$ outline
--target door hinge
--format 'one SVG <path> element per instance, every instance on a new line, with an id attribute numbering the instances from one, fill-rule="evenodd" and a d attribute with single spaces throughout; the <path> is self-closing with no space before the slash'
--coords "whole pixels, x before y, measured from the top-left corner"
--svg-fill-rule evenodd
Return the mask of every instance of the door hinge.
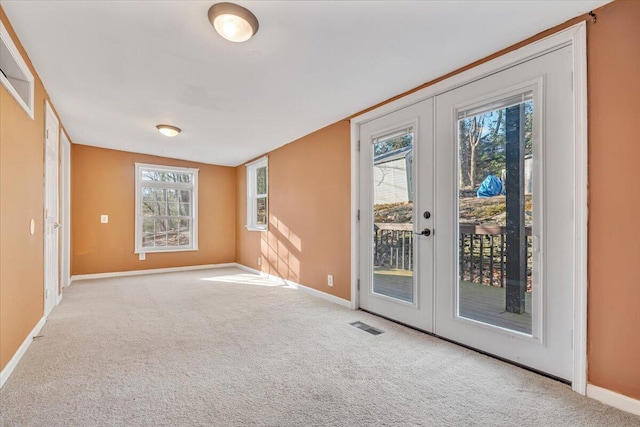
<path id="1" fill-rule="evenodd" d="M 357 290 L 360 290 L 360 279 L 357 279 Z"/>
<path id="2" fill-rule="evenodd" d="M 357 151 L 360 152 L 360 140 L 358 140 L 357 145 Z"/>
<path id="3" fill-rule="evenodd" d="M 46 139 L 50 138 L 49 137 L 49 129 L 46 129 Z"/>
<path id="4" fill-rule="evenodd" d="M 356 217 L 357 221 L 360 221 L 360 210 L 358 210 L 357 213 Z"/>

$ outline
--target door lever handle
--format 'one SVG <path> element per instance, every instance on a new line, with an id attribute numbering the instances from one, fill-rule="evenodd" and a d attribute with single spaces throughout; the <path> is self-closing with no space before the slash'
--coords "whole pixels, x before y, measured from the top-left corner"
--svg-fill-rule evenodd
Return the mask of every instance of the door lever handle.
<path id="1" fill-rule="evenodd" d="M 414 232 L 414 234 L 419 235 L 425 236 L 427 237 L 431 235 L 431 230 L 429 228 L 425 228 L 420 232 Z"/>

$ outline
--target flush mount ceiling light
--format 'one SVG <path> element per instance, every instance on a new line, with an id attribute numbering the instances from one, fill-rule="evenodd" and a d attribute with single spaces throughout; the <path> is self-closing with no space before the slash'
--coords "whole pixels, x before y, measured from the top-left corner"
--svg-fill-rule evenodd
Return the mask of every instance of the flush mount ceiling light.
<path id="1" fill-rule="evenodd" d="M 208 12 L 208 16 L 211 23 L 217 32 L 224 38 L 233 42 L 243 42 L 248 40 L 257 32 L 259 27 L 258 20 L 252 12 L 245 8 L 235 4 L 225 2 L 212 5 Z"/>
<path id="2" fill-rule="evenodd" d="M 177 127 L 169 125 L 163 124 L 161 124 L 156 126 L 159 132 L 168 137 L 173 137 L 178 135 L 181 131 L 181 129 Z"/>

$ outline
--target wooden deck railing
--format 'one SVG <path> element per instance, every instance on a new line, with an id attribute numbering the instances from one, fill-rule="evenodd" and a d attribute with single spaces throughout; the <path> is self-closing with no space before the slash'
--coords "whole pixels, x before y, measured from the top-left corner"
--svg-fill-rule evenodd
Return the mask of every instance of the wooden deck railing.
<path id="1" fill-rule="evenodd" d="M 460 224 L 459 249 L 459 263 L 460 279 L 464 281 L 501 287 L 505 287 L 506 279 L 505 227 L 469 224 Z M 374 232 L 374 265 L 379 268 L 390 269 L 413 270 L 414 266 L 413 251 L 413 224 L 397 223 L 375 223 Z M 527 289 L 531 288 L 531 227 L 526 227 L 525 231 L 527 242 Z"/>
<path id="2" fill-rule="evenodd" d="M 495 286 L 504 287 L 506 282 L 506 256 L 505 239 L 506 227 L 469 224 L 460 224 L 460 233 L 459 246 L 460 250 L 459 263 L 460 279 L 468 282 L 485 284 Z M 531 288 L 531 268 L 532 260 L 531 227 L 525 227 L 525 233 L 527 241 L 527 289 Z"/>
<path id="3" fill-rule="evenodd" d="M 374 228 L 375 232 L 374 241 L 374 266 L 379 267 L 406 270 L 412 271 L 414 268 L 413 250 L 414 252 L 413 239 L 413 226 L 409 223 L 376 223 Z"/>

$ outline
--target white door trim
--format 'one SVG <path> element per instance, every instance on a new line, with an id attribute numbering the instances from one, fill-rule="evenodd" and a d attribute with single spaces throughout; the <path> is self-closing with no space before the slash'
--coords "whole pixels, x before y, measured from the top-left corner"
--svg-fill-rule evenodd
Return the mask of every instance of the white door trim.
<path id="1" fill-rule="evenodd" d="M 61 164 L 62 202 L 60 205 L 62 209 L 61 215 L 62 229 L 61 262 L 61 284 L 62 288 L 68 287 L 71 283 L 70 278 L 71 277 L 70 270 L 70 234 L 71 230 L 70 213 L 70 203 L 71 197 L 70 193 L 71 177 L 70 171 L 71 167 L 71 146 L 70 141 L 65 131 L 61 130 L 60 146 L 61 148 Z"/>
<path id="2" fill-rule="evenodd" d="M 574 361 L 572 386 L 573 390 L 583 395 L 587 395 L 587 329 L 588 249 L 588 155 L 587 70 L 587 54 L 586 23 L 575 26 L 576 30 L 572 38 L 574 67 L 573 85 L 574 109 L 575 167 L 574 222 L 576 239 L 574 243 L 575 260 L 574 299 L 574 330 L 573 339 Z"/>
<path id="3" fill-rule="evenodd" d="M 360 201 L 359 192 L 359 176 L 360 172 L 359 159 L 359 127 L 360 123 L 355 123 L 351 120 L 351 218 L 352 220 L 351 231 L 351 308 L 355 310 L 360 307 L 359 290 L 359 261 L 360 257 L 359 244 L 359 205 Z"/>
<path id="4" fill-rule="evenodd" d="M 573 80 L 574 132 L 576 153 L 574 201 L 575 247 L 575 263 L 573 295 L 574 299 L 573 340 L 573 372 L 572 389 L 581 394 L 586 395 L 587 361 L 586 345 L 587 331 L 587 148 L 587 76 L 586 51 L 586 24 L 582 22 L 573 26 L 458 74 L 351 119 L 351 184 L 352 200 L 351 255 L 352 287 L 351 292 L 353 309 L 359 307 L 357 283 L 359 267 L 359 238 L 357 212 L 359 201 L 359 184 L 358 145 L 360 125 L 389 113 L 480 79 L 566 45 L 573 45 Z"/>

